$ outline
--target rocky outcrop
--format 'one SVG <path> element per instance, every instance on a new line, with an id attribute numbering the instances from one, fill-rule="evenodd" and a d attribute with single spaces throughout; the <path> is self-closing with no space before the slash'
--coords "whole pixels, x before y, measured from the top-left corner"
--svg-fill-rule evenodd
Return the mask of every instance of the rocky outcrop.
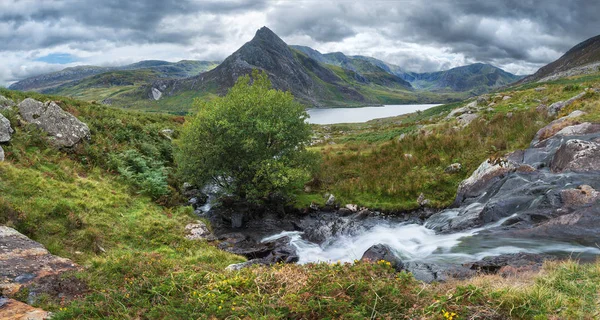
<path id="1" fill-rule="evenodd" d="M 0 290 L 3 294 L 8 295 L 15 294 L 22 287 L 34 286 L 39 283 L 43 283 L 43 279 L 62 274 L 67 271 L 72 271 L 78 268 L 71 260 L 55 256 L 51 254 L 40 244 L 33 241 L 17 231 L 11 228 L 4 226 L 0 226 Z"/>
<path id="2" fill-rule="evenodd" d="M 539 130 L 536 134 L 532 142 L 531 141 L 531 146 L 534 146 L 540 142 L 544 140 L 553 136 L 566 127 L 573 125 L 575 123 L 575 119 L 585 114 L 584 112 L 577 110 L 568 115 L 569 116 L 562 117 L 553 121 L 549 124 Z"/>
<path id="3" fill-rule="evenodd" d="M 552 104 L 547 108 L 547 112 L 549 116 L 554 116 L 558 114 L 561 110 L 570 105 L 577 100 L 581 99 L 586 93 L 585 91 L 565 101 L 559 101 Z"/>
<path id="4" fill-rule="evenodd" d="M 1 114 L 0 115 L 0 143 L 2 143 L 9 142 L 14 131 L 11 125 L 10 121 Z"/>
<path id="5" fill-rule="evenodd" d="M 391 247 L 387 245 L 383 244 L 376 244 L 371 247 L 362 255 L 361 260 L 365 261 L 378 262 L 383 261 L 390 264 L 390 266 L 396 270 L 396 271 L 400 271 L 404 269 L 404 264 L 400 258 L 396 255 Z"/>
<path id="6" fill-rule="evenodd" d="M 505 158 L 486 160 L 471 176 L 459 185 L 454 207 L 434 214 L 425 222 L 426 227 L 444 233 L 449 233 L 486 226 L 496 223 L 513 228 L 531 227 L 545 221 L 549 221 L 570 212 L 566 207 L 578 207 L 592 203 L 598 199 L 596 191 L 600 186 L 600 143 L 600 126 L 592 124 L 565 127 L 558 131 L 564 133 L 552 136 L 526 150 L 514 152 Z M 573 188 L 580 185 L 579 189 Z"/>
<path id="7" fill-rule="evenodd" d="M 572 171 L 600 171 L 600 144 L 596 142 L 576 139 L 569 140 L 562 144 L 554 156 L 550 165 L 552 172 L 558 173 L 569 170 Z"/>
<path id="8" fill-rule="evenodd" d="M 55 103 L 51 101 L 44 103 L 28 98 L 21 102 L 18 106 L 19 112 L 25 121 L 36 125 L 48 134 L 52 142 L 58 147 L 73 147 L 82 140 L 90 138 L 90 131 L 87 125 L 79 120 L 74 116 L 64 111 Z"/>
<path id="9" fill-rule="evenodd" d="M 297 262 L 299 258 L 296 253 L 296 249 L 290 243 L 290 238 L 284 237 L 275 240 L 264 242 L 259 242 L 254 240 L 250 237 L 241 233 L 235 233 L 223 235 L 218 238 L 224 240 L 217 246 L 223 250 L 235 254 L 243 256 L 249 259 L 260 259 L 262 264 L 272 264 L 280 262 L 289 263 Z"/>

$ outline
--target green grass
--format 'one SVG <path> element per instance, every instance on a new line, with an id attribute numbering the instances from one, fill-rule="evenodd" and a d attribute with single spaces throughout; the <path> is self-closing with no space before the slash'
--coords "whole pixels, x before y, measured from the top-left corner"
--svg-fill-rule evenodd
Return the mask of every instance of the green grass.
<path id="1" fill-rule="evenodd" d="M 362 124 L 350 124 L 314 126 L 318 137 L 332 137 L 325 144 L 311 148 L 323 154 L 323 164 L 318 178 L 323 188 L 314 191 L 316 196 L 329 192 L 334 194 L 341 204 L 352 203 L 372 208 L 392 211 L 414 209 L 418 207 L 416 200 L 422 192 L 435 207 L 445 207 L 452 203 L 459 183 L 473 172 L 481 163 L 490 157 L 502 156 L 509 152 L 527 147 L 537 131 L 553 119 L 537 111 L 536 107 L 542 103 L 549 104 L 575 96 L 585 88 L 600 86 L 600 76 L 587 76 L 542 84 L 548 89 L 541 91 L 533 90 L 541 85 L 520 87 L 490 95 L 495 104 L 491 109 L 482 111 L 481 117 L 464 129 L 453 122 L 443 121 L 450 111 L 467 103 L 461 102 L 438 106 L 421 112 L 387 119 L 375 120 Z M 560 114 L 565 115 L 574 110 L 582 110 L 588 113 L 582 120 L 599 121 L 600 107 L 598 94 L 590 93 Z M 446 167 L 456 162 L 461 163 L 463 168 L 457 175 L 443 172 Z M 502 96 L 511 96 L 509 100 L 502 100 Z M 404 139 L 398 139 L 404 133 Z"/>
<path id="2" fill-rule="evenodd" d="M 109 155 L 133 150 L 160 160 L 166 167 L 172 167 L 170 141 L 160 134 L 160 129 L 173 128 L 177 131 L 183 119 L 179 117 L 120 110 L 60 97 L 51 97 L 0 90 L 0 94 L 19 101 L 28 95 L 40 100 L 52 99 L 87 123 L 92 131 L 92 140 L 69 153 L 61 152 L 48 146 L 42 133 L 30 126 L 19 127 L 14 112 L 5 112 L 17 130 L 10 145 L 3 145 L 8 160 L 0 164 L 0 223 L 11 226 L 47 246 L 51 252 L 72 259 L 85 268 L 74 275 L 89 286 L 89 293 L 72 301 L 44 297 L 35 304 L 55 313 L 54 319 L 362 319 L 446 319 L 444 312 L 457 313 L 456 319 L 592 319 L 600 316 L 600 263 L 580 264 L 571 261 L 547 263 L 541 273 L 527 273 L 508 277 L 484 275 L 463 281 L 454 280 L 443 284 L 424 284 L 405 273 L 396 273 L 384 263 L 281 265 L 249 268 L 238 272 L 225 272 L 224 266 L 245 260 L 219 250 L 210 242 L 185 240 L 184 226 L 195 219 L 189 208 L 168 205 L 168 201 L 154 201 L 109 167 Z M 413 208 L 419 192 L 423 192 L 440 207 L 454 198 L 457 184 L 487 157 L 526 146 L 537 128 L 552 120 L 535 112 L 536 100 L 548 95 L 551 100 L 568 98 L 578 92 L 563 91 L 565 84 L 549 84 L 546 92 L 535 92 L 532 88 L 509 92 L 513 99 L 501 102 L 483 117 L 486 121 L 456 130 L 453 123 L 434 125 L 452 109 L 463 104 L 440 106 L 420 113 L 360 124 L 345 124 L 314 127 L 318 135 L 330 134 L 336 145 L 312 147 L 323 152 L 324 162 L 320 177 L 324 187 L 312 193 L 298 193 L 297 204 L 323 203 L 322 193 L 329 190 L 345 202 L 390 209 Z M 566 114 L 576 109 L 588 112 L 581 120 L 599 121 L 600 100 L 597 94 L 590 94 L 561 113 Z M 457 161 L 463 163 L 463 171 L 455 175 L 443 174 L 444 166 Z M 407 133 L 405 140 L 397 141 L 396 135 Z M 405 152 L 414 155 L 411 160 L 404 158 Z M 171 188 L 181 183 L 172 180 Z M 432 130 L 428 136 L 419 132 Z"/>

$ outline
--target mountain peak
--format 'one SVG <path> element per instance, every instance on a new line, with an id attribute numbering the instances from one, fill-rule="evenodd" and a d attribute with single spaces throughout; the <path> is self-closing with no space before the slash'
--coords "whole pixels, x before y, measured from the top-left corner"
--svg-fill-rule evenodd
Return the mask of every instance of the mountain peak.
<path id="1" fill-rule="evenodd" d="M 258 40 L 283 42 L 283 40 L 267 27 L 263 26 L 262 28 L 258 29 L 252 41 Z"/>

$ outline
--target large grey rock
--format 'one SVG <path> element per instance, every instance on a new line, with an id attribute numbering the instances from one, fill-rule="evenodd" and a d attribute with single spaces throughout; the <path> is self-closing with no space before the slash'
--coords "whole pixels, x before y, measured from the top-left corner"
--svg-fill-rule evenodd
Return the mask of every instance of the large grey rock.
<path id="1" fill-rule="evenodd" d="M 600 144 L 595 142 L 576 139 L 566 141 L 560 148 L 559 148 L 554 156 L 550 165 L 552 172 L 558 173 L 569 170 L 572 171 L 600 171 Z"/>
<path id="2" fill-rule="evenodd" d="M 587 123 L 583 123 L 571 126 L 566 127 L 557 132 L 556 135 L 569 136 L 573 136 L 584 135 L 592 133 L 600 132 L 600 124 L 598 124 L 586 122 Z"/>
<path id="3" fill-rule="evenodd" d="M 549 116 L 554 116 L 560 112 L 561 110 L 570 105 L 577 100 L 583 97 L 586 93 L 585 91 L 565 101 L 559 101 L 552 104 L 547 108 L 547 112 Z"/>
<path id="4" fill-rule="evenodd" d="M 389 265 L 397 271 L 400 271 L 404 269 L 404 264 L 400 258 L 396 255 L 391 247 L 387 245 L 383 244 L 377 244 L 372 246 L 365 252 L 361 258 L 361 260 L 375 262 L 384 261 L 391 264 Z"/>
<path id="5" fill-rule="evenodd" d="M 5 154 L 3 149 L 0 145 L 0 162 L 4 161 L 5 159 Z"/>
<path id="6" fill-rule="evenodd" d="M 464 127 L 469 125 L 472 122 L 478 118 L 479 118 L 479 115 L 477 114 L 471 113 L 469 114 L 463 114 L 457 117 L 458 122 Z"/>
<path id="7" fill-rule="evenodd" d="M 50 136 L 52 142 L 58 147 L 72 147 L 81 141 L 90 138 L 90 131 L 87 125 L 79 120 L 74 116 L 64 111 L 55 103 L 51 101 L 44 103 L 28 98 L 21 102 L 18 106 L 19 112 L 25 121 L 36 125 Z"/>
<path id="8" fill-rule="evenodd" d="M 6 142 L 10 141 L 11 137 L 14 132 L 14 131 L 11 126 L 10 121 L 1 114 L 0 115 L 0 143 Z"/>

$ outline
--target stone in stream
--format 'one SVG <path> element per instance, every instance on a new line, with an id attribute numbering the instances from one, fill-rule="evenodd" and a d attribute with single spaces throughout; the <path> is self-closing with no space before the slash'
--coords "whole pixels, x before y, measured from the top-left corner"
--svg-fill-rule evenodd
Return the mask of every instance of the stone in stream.
<path id="1" fill-rule="evenodd" d="M 391 267 L 395 269 L 396 271 L 400 271 L 404 269 L 404 264 L 400 258 L 396 255 L 391 247 L 387 245 L 383 244 L 377 244 L 372 246 L 362 255 L 361 260 L 375 262 L 384 261 L 390 263 Z"/>

